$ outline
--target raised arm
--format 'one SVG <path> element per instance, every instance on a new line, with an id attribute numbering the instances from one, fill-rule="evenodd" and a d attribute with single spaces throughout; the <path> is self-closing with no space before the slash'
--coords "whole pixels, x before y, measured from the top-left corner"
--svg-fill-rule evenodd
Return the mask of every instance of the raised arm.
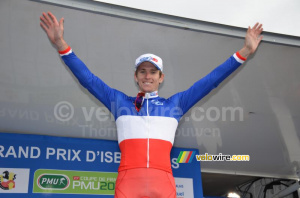
<path id="1" fill-rule="evenodd" d="M 83 87 L 84 87 L 93 95 L 99 100 L 111 111 L 112 111 L 112 103 L 118 99 L 116 98 L 128 97 L 121 92 L 111 88 L 99 78 L 90 71 L 87 67 L 75 54 L 65 41 L 63 37 L 64 28 L 63 24 L 64 18 L 61 18 L 58 22 L 56 17 L 50 12 L 46 13 L 48 14 L 44 13 L 40 18 L 41 22 L 40 23 L 41 26 L 45 31 L 49 39 L 59 52 L 60 55 L 65 64 L 67 65 Z M 115 111 L 111 113 L 115 115 Z"/>
<path id="2" fill-rule="evenodd" d="M 196 82 L 190 88 L 185 91 L 173 95 L 170 99 L 177 104 L 182 110 L 183 114 L 187 112 L 190 108 L 205 96 L 213 89 L 215 88 L 242 64 L 245 62 L 249 55 L 253 54 L 256 50 L 258 46 L 262 39 L 261 32 L 262 34 L 262 24 L 256 23 L 252 28 L 248 28 L 245 39 L 243 48 L 237 52 L 232 55 L 234 56 L 229 57 L 226 61 L 217 67 L 204 77 Z"/>
<path id="3" fill-rule="evenodd" d="M 63 37 L 64 28 L 63 21 L 64 23 L 64 18 L 61 18 L 58 22 L 56 17 L 50 12 L 46 13 L 48 14 L 44 13 L 40 18 L 41 22 L 40 23 L 41 26 L 45 31 L 49 39 L 54 46 L 55 44 L 56 49 L 59 51 L 63 51 L 67 49 L 68 47 L 68 46 Z"/>

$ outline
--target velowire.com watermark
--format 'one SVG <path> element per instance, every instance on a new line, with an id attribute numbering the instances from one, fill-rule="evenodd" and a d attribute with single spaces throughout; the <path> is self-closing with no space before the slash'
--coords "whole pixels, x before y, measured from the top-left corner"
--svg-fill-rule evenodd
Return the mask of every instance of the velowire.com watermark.
<path id="1" fill-rule="evenodd" d="M 194 121 L 199 122 L 207 120 L 212 122 L 221 121 L 244 121 L 244 112 L 242 107 L 210 107 L 206 108 L 196 106 L 192 108 L 190 115 L 184 117 L 185 122 Z M 114 121 L 114 117 L 109 111 L 106 107 L 83 107 L 75 109 L 81 112 L 76 112 L 84 116 L 85 121 L 89 122 L 95 119 L 99 121 Z M 70 102 L 66 101 L 59 101 L 54 107 L 54 117 L 58 120 L 64 122 L 70 121 L 73 118 L 75 111 L 74 106 Z M 150 107 L 146 109 L 151 112 L 151 116 L 181 117 L 183 114 L 183 110 L 178 107 L 167 107 L 161 106 L 157 108 Z M 136 111 L 134 106 L 130 107 L 125 107 L 117 108 L 115 102 L 111 102 L 111 109 L 115 112 L 115 116 L 118 117 L 121 115 L 132 115 Z"/>
<path id="2" fill-rule="evenodd" d="M 205 155 L 196 155 L 197 162 L 198 161 L 250 161 L 250 156 L 248 155 L 224 155 L 221 153 L 220 153 L 217 155 L 210 155 L 207 153 L 203 154 Z"/>
<path id="3" fill-rule="evenodd" d="M 57 103 L 54 108 L 54 115 L 56 119 L 63 122 L 68 121 L 72 119 L 74 115 L 74 108 L 72 104 L 66 101 L 61 101 Z"/>

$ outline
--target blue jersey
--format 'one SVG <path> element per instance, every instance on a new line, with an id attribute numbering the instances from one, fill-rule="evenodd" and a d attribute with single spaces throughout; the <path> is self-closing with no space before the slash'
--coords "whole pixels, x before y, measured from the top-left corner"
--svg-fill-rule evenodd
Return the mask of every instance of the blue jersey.
<path id="1" fill-rule="evenodd" d="M 180 118 L 195 104 L 215 88 L 244 62 L 237 53 L 230 57 L 222 64 L 207 75 L 195 83 L 188 89 L 182 92 L 177 93 L 166 99 L 158 96 L 157 92 L 150 93 L 146 93 L 143 104 L 139 112 L 135 108 L 135 97 L 128 96 L 122 92 L 110 87 L 99 78 L 93 74 L 79 58 L 70 49 L 64 52 L 61 56 L 66 65 L 68 66 L 83 87 L 84 87 L 108 108 L 113 115 L 116 121 L 118 136 L 118 141 L 121 152 L 121 161 L 119 171 L 134 168 L 144 167 L 151 168 L 155 168 L 171 172 L 170 153 L 174 140 L 175 134 Z"/>

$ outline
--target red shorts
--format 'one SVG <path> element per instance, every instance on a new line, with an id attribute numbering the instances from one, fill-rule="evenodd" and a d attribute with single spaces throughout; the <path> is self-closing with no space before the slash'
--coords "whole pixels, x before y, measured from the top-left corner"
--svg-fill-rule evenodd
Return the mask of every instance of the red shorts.
<path id="1" fill-rule="evenodd" d="M 174 176 L 170 173 L 162 170 L 150 168 L 136 168 L 134 169 L 129 169 L 119 172 L 116 182 L 115 194 L 115 198 L 176 198 L 176 190 Z"/>

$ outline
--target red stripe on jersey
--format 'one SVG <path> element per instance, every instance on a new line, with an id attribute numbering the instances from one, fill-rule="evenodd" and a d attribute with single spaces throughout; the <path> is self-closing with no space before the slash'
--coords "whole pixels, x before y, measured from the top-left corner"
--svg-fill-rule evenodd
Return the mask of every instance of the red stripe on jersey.
<path id="1" fill-rule="evenodd" d="M 121 162 L 118 170 L 119 172 L 123 170 L 130 169 L 134 168 L 147 167 L 148 153 L 147 154 L 148 143 L 148 139 L 128 139 L 122 141 L 119 145 L 121 152 Z M 172 173 L 171 166 L 170 155 L 172 144 L 168 141 L 156 139 L 149 139 L 149 168 L 155 168 L 163 170 Z"/>

